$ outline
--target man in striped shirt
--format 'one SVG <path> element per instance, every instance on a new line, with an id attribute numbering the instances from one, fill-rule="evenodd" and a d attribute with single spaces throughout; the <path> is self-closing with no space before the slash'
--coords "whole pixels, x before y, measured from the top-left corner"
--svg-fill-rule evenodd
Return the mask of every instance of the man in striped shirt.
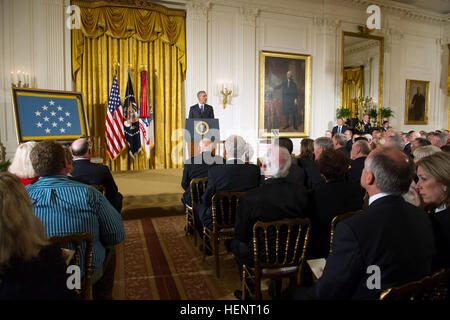
<path id="1" fill-rule="evenodd" d="M 29 155 L 34 169 L 39 175 L 41 179 L 26 188 L 34 204 L 35 215 L 42 221 L 48 236 L 88 232 L 94 238 L 93 255 L 93 271 L 92 278 L 94 299 L 111 299 L 114 278 L 115 260 L 115 250 L 112 246 L 122 242 L 125 236 L 124 226 L 121 216 L 103 195 L 93 187 L 71 180 L 63 174 L 68 165 L 65 159 L 63 146 L 55 141 L 44 141 L 37 144 Z M 84 252 L 85 246 L 82 246 L 80 263 L 82 276 L 84 275 Z"/>

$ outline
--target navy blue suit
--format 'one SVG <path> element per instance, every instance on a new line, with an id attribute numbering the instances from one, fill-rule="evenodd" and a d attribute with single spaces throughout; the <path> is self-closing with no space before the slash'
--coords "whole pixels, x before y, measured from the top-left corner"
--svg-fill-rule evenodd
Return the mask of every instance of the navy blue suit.
<path id="1" fill-rule="evenodd" d="M 364 211 L 337 224 L 332 246 L 333 252 L 328 256 L 323 274 L 316 284 L 309 288 L 298 288 L 295 297 L 302 299 L 353 299 L 357 300 L 368 299 L 378 299 L 383 290 L 419 279 L 431 273 L 432 269 L 432 259 L 435 252 L 435 245 L 432 225 L 430 219 L 423 210 L 408 203 L 400 196 L 389 195 L 376 200 Z M 368 273 L 368 266 L 378 266 L 380 271 L 380 289 L 369 289 L 366 282 L 373 283 L 370 278 L 374 275 L 373 271 Z"/>
<path id="2" fill-rule="evenodd" d="M 228 160 L 225 165 L 219 165 L 211 166 L 208 170 L 208 184 L 204 194 L 203 194 L 201 204 L 195 207 L 199 218 L 203 225 L 211 229 L 212 227 L 212 212 L 211 208 L 212 204 L 212 198 L 215 194 L 223 192 L 245 192 L 258 186 L 260 179 L 260 169 L 256 165 L 247 163 L 244 164 L 242 161 L 234 159 L 235 160 Z"/>
<path id="3" fill-rule="evenodd" d="M 204 104 L 204 109 L 202 114 L 199 104 L 197 104 L 190 107 L 189 116 L 190 120 L 192 118 L 214 118 L 214 114 L 213 107 L 207 104 Z"/>

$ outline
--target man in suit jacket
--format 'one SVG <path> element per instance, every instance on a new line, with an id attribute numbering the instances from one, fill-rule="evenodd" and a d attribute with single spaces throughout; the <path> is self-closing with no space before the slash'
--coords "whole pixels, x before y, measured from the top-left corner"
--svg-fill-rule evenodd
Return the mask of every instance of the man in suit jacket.
<path id="1" fill-rule="evenodd" d="M 240 198 L 238 211 L 235 222 L 235 238 L 231 244 L 232 250 L 237 262 L 240 276 L 242 273 L 242 264 L 253 266 L 253 226 L 258 221 L 272 221 L 287 218 L 293 218 L 306 217 L 307 197 L 306 189 L 302 186 L 289 182 L 286 178 L 292 165 L 290 154 L 284 147 L 273 145 L 268 150 L 262 166 L 263 173 L 266 179 L 261 186 L 249 191 Z M 238 290 L 234 293 L 238 297 L 243 294 Z M 252 282 L 248 284 L 252 287 Z"/>
<path id="2" fill-rule="evenodd" d="M 378 299 L 382 291 L 414 280 L 418 280 L 432 271 L 432 258 L 435 253 L 435 247 L 431 222 L 424 211 L 404 201 L 400 195 L 408 191 L 414 173 L 412 161 L 401 151 L 390 148 L 376 148 L 367 158 L 360 182 L 369 194 L 369 207 L 361 213 L 340 222 L 337 226 L 332 246 L 332 252 L 328 257 L 324 271 L 317 283 L 308 289 L 302 288 L 297 289 L 295 298 L 310 299 Z"/>
<path id="3" fill-rule="evenodd" d="M 241 159 L 245 151 L 246 141 L 241 137 L 236 135 L 232 135 L 225 141 L 225 149 L 227 156 L 226 164 L 221 166 L 218 165 L 209 167 L 208 172 L 208 184 L 204 194 L 203 194 L 201 203 L 195 207 L 194 213 L 196 217 L 201 223 L 196 223 L 199 228 L 199 232 L 202 236 L 203 225 L 212 230 L 212 198 L 215 194 L 223 192 L 243 192 L 254 188 L 259 185 L 260 177 L 260 170 L 255 164 L 246 163 Z"/>
<path id="4" fill-rule="evenodd" d="M 344 122 L 342 118 L 338 118 L 337 121 L 337 126 L 333 127 L 332 131 L 332 135 L 333 137 L 336 133 L 340 133 L 344 134 L 346 130 L 350 129 L 345 125 L 344 126 Z"/>
<path id="5" fill-rule="evenodd" d="M 369 116 L 370 115 L 366 114 L 363 116 L 363 120 L 360 122 L 361 126 L 364 129 L 361 131 L 359 131 L 359 134 L 363 135 L 364 134 L 370 134 L 371 124 L 369 121 Z"/>
<path id="6" fill-rule="evenodd" d="M 347 144 L 347 140 L 345 135 L 341 133 L 338 133 L 334 135 L 332 139 L 334 149 L 343 153 L 348 157 L 346 158 L 350 158 L 350 154 L 347 150 L 346 146 Z"/>
<path id="7" fill-rule="evenodd" d="M 344 133 L 344 136 L 345 134 L 347 140 L 346 147 L 347 151 L 350 153 L 352 148 L 353 142 L 353 133 L 351 129 L 347 129 Z"/>
<path id="8" fill-rule="evenodd" d="M 206 105 L 207 99 L 207 95 L 205 91 L 200 91 L 197 93 L 198 103 L 190 107 L 189 116 L 190 120 L 192 118 L 214 118 L 214 114 L 213 107 L 207 104 Z"/>
<path id="9" fill-rule="evenodd" d="M 421 137 L 420 133 L 413 130 L 412 130 L 407 133 L 406 137 L 408 141 L 405 146 L 403 150 L 406 154 L 413 158 L 412 151 L 413 142 L 414 142 L 416 138 L 420 138 Z"/>
<path id="10" fill-rule="evenodd" d="M 363 140 L 357 140 L 353 145 L 351 152 L 351 158 L 350 167 L 347 173 L 347 177 L 349 181 L 353 181 L 360 182 L 361 177 L 364 166 L 365 159 L 369 154 L 371 150 L 368 142 Z"/>
<path id="11" fill-rule="evenodd" d="M 118 188 L 108 167 L 104 165 L 93 163 L 90 161 L 92 157 L 92 151 L 86 138 L 81 138 L 74 141 L 71 146 L 72 152 L 74 158 L 73 163 L 73 170 L 72 175 L 73 179 L 88 184 L 103 185 L 105 188 L 105 196 L 118 212 L 121 213 L 123 196 L 118 192 Z"/>
<path id="12" fill-rule="evenodd" d="M 298 166 L 298 162 L 296 158 L 292 155 L 293 149 L 293 144 L 291 139 L 284 137 L 282 137 L 274 141 L 277 142 L 279 146 L 284 147 L 285 147 L 291 156 L 291 166 L 290 166 L 288 175 L 286 178 L 287 181 L 293 183 L 298 184 L 304 186 L 305 182 L 305 172 L 303 168 Z"/>
<path id="13" fill-rule="evenodd" d="M 210 141 L 212 140 L 204 139 L 199 142 L 199 146 L 200 154 L 187 160 L 184 164 L 183 175 L 181 185 L 185 191 L 182 200 L 183 204 L 191 205 L 190 185 L 191 179 L 199 178 L 208 177 L 208 169 L 211 165 L 220 164 L 224 164 L 224 159 L 220 156 L 213 156 L 212 153 L 214 149 L 214 144 Z"/>

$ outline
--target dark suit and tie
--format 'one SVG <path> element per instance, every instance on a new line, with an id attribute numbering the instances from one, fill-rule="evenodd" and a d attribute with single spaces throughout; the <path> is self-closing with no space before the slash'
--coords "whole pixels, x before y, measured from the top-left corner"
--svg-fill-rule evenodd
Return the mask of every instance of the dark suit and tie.
<path id="1" fill-rule="evenodd" d="M 349 129 L 347 126 L 343 125 L 341 126 L 337 126 L 333 127 L 332 132 L 332 136 L 333 136 L 337 133 L 342 133 L 343 135 L 345 131 Z"/>
<path id="2" fill-rule="evenodd" d="M 212 203 L 212 198 L 215 194 L 223 192 L 245 192 L 258 186 L 260 179 L 260 171 L 259 167 L 253 164 L 245 163 L 243 161 L 236 159 L 231 159 L 226 161 L 226 165 L 221 165 L 211 166 L 208 170 L 208 184 L 204 194 L 203 193 L 201 204 L 198 205 L 195 210 L 195 215 L 202 222 L 197 224 L 200 234 L 202 234 L 202 225 L 212 229 L 212 213 L 211 209 Z"/>
<path id="3" fill-rule="evenodd" d="M 359 183 L 361 178 L 362 173 L 364 166 L 364 164 L 366 157 L 361 157 L 350 161 L 350 167 L 347 173 L 347 177 L 349 181 L 355 181 Z"/>
<path id="4" fill-rule="evenodd" d="M 108 167 L 104 165 L 93 163 L 88 159 L 77 159 L 73 161 L 73 166 L 74 170 L 71 174 L 73 179 L 87 184 L 96 185 L 103 185 L 105 188 L 105 196 L 120 214 L 122 206 L 122 195 L 118 192 L 118 188 Z"/>
<path id="5" fill-rule="evenodd" d="M 189 118 L 201 118 L 205 119 L 210 118 L 214 119 L 214 114 L 213 107 L 207 104 L 197 104 L 190 107 L 189 116 Z"/>
<path id="6" fill-rule="evenodd" d="M 342 221 L 337 225 L 332 247 L 332 253 L 328 256 L 323 274 L 316 284 L 308 289 L 302 288 L 297 289 L 295 298 L 306 299 L 353 299 L 357 300 L 370 299 L 378 299 L 383 290 L 419 279 L 431 273 L 432 269 L 432 258 L 435 253 L 435 246 L 432 226 L 428 216 L 423 210 L 405 202 L 401 196 L 387 195 L 373 201 L 365 211 Z M 378 266 L 380 273 L 380 289 L 368 287 L 367 283 L 373 283 L 370 278 L 375 272 L 369 270 L 369 266 Z"/>

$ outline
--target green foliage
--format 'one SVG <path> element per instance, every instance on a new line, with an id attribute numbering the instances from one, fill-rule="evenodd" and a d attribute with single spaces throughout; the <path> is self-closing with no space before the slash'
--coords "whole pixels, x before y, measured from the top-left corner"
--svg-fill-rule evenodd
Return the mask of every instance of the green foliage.
<path id="1" fill-rule="evenodd" d="M 374 109 L 370 109 L 368 112 L 369 117 L 375 119 L 377 118 L 378 114 L 377 109 L 373 108 Z"/>
<path id="2" fill-rule="evenodd" d="M 351 116 L 352 113 L 350 109 L 349 108 L 341 107 L 339 109 L 338 107 L 336 114 L 337 114 L 337 118 L 341 118 L 346 119 Z"/>
<path id="3" fill-rule="evenodd" d="M 7 171 L 7 170 L 11 163 L 10 160 L 5 160 L 7 161 L 0 161 L 0 172 Z"/>
<path id="4" fill-rule="evenodd" d="M 381 118 L 387 118 L 394 117 L 394 113 L 391 109 L 390 107 L 385 107 L 387 108 L 381 108 L 380 111 Z"/>

